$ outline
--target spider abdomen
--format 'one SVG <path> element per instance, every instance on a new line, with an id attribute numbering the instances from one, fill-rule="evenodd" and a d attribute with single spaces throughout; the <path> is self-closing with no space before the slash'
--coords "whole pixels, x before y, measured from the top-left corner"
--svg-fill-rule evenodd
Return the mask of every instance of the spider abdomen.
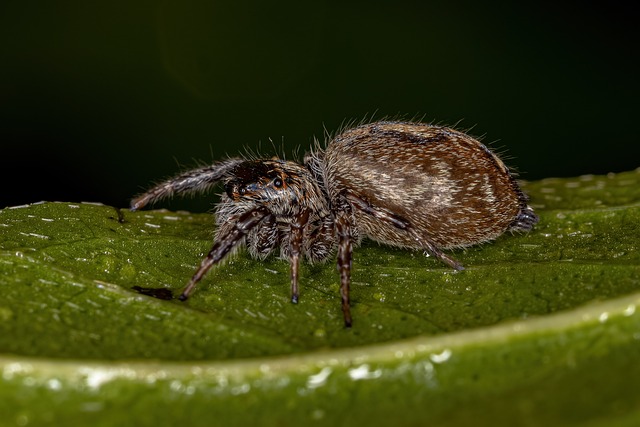
<path id="1" fill-rule="evenodd" d="M 517 183 L 500 159 L 479 142 L 465 134 L 448 128 L 418 123 L 378 122 L 350 129 L 337 136 L 326 148 L 324 159 L 328 191 L 333 197 L 343 193 L 352 194 L 374 207 L 390 212 L 409 222 L 418 234 L 439 248 L 464 247 L 494 239 L 512 226 L 526 208 L 526 197 L 520 190 Z M 420 248 L 413 236 L 399 228 L 390 227 L 378 218 L 358 210 L 354 210 L 358 229 L 361 234 L 386 244 L 410 248 Z"/>

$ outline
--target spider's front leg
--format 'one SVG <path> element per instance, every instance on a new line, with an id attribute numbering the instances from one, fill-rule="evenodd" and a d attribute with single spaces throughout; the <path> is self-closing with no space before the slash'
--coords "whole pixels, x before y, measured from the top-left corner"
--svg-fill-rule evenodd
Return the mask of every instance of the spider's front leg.
<path id="1" fill-rule="evenodd" d="M 206 257 L 202 261 L 200 266 L 196 271 L 185 288 L 178 298 L 183 302 L 187 299 L 197 284 L 208 271 L 213 266 L 218 263 L 237 245 L 238 245 L 247 234 L 264 220 L 270 218 L 273 214 L 266 208 L 261 206 L 249 210 L 237 216 L 234 224 L 216 237 L 216 241 Z"/>
<path id="2" fill-rule="evenodd" d="M 138 210 L 161 199 L 171 197 L 175 194 L 189 194 L 206 191 L 219 181 L 236 166 L 244 161 L 242 158 L 231 158 L 226 160 L 214 163 L 208 166 L 187 171 L 175 177 L 158 184 L 146 192 L 138 196 L 131 201 L 131 210 L 134 211 Z"/>

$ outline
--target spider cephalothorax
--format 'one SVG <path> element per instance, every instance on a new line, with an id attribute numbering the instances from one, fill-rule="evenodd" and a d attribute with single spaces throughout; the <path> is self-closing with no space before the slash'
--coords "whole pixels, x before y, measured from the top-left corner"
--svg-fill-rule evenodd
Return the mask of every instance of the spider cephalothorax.
<path id="1" fill-rule="evenodd" d="M 323 148 L 318 147 L 306 156 L 303 164 L 285 160 L 232 158 L 187 172 L 156 186 L 132 201 L 131 208 L 135 210 L 174 194 L 205 191 L 221 180 L 225 190 L 216 209 L 216 234 L 213 246 L 179 298 L 185 300 L 206 272 L 242 243 L 253 257 L 263 259 L 279 247 L 281 256 L 289 259 L 291 266 L 291 299 L 298 302 L 298 268 L 301 257 L 313 262 L 325 261 L 336 252 L 341 284 L 342 309 L 346 326 L 351 326 L 349 291 L 353 245 L 365 237 L 390 245 L 424 251 L 458 270 L 463 269 L 459 263 L 445 254 L 441 250 L 468 246 L 492 240 L 508 230 L 530 230 L 538 220 L 517 183 L 504 164 L 481 143 L 465 134 L 446 127 L 406 122 L 376 122 L 345 130 L 334 138 Z"/>

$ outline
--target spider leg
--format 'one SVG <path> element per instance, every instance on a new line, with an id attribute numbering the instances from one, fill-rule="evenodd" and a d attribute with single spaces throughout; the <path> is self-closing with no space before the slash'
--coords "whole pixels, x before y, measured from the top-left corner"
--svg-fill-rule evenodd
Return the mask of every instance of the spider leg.
<path id="1" fill-rule="evenodd" d="M 312 263 L 325 260 L 331 255 L 335 245 L 335 226 L 333 216 L 327 216 L 311 223 L 307 226 L 308 234 L 304 246 L 305 257 Z"/>
<path id="2" fill-rule="evenodd" d="M 304 209 L 293 219 L 295 220 L 291 224 L 290 233 L 290 268 L 291 290 L 291 302 L 297 304 L 299 296 L 298 279 L 299 261 L 303 239 L 304 229 L 308 222 L 310 214 L 309 209 Z"/>
<path id="3" fill-rule="evenodd" d="M 131 211 L 139 210 L 148 204 L 154 203 L 158 200 L 173 196 L 174 194 L 202 192 L 206 191 L 225 176 L 232 169 L 244 160 L 240 158 L 231 158 L 226 160 L 214 163 L 208 166 L 187 171 L 175 177 L 158 184 L 142 194 L 138 196 L 131 201 Z"/>
<path id="4" fill-rule="evenodd" d="M 438 259 L 456 270 L 464 270 L 464 267 L 459 262 L 445 254 L 436 246 L 427 239 L 419 235 L 409 221 L 385 208 L 377 206 L 372 206 L 371 204 L 359 197 L 349 193 L 345 195 L 348 201 L 355 207 L 363 212 L 383 221 L 387 222 L 396 227 L 409 233 L 413 239 L 417 242 L 419 246 Z"/>
<path id="5" fill-rule="evenodd" d="M 274 215 L 270 215 L 265 217 L 255 231 L 247 235 L 246 244 L 248 250 L 252 257 L 259 259 L 264 259 L 271 254 L 279 242 L 278 226 Z"/>
<path id="6" fill-rule="evenodd" d="M 183 302 L 187 299 L 197 284 L 208 271 L 213 266 L 222 260 L 235 246 L 241 242 L 244 237 L 264 219 L 271 215 L 270 211 L 264 207 L 258 207 L 247 211 L 238 216 L 236 222 L 225 232 L 217 236 L 216 241 L 206 257 L 202 260 L 201 264 L 192 277 L 178 298 Z"/>
<path id="7" fill-rule="evenodd" d="M 346 201 L 343 201 L 337 214 L 335 223 L 338 240 L 338 244 L 337 267 L 340 274 L 340 290 L 345 327 L 350 328 L 352 325 L 352 318 L 350 310 L 350 284 L 352 264 L 352 251 L 353 247 L 352 238 L 351 213 L 351 209 Z"/>

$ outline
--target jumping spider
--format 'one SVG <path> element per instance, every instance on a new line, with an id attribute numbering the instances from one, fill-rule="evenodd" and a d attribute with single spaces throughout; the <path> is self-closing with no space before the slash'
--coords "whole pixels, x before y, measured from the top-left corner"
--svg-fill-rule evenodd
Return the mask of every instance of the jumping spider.
<path id="1" fill-rule="evenodd" d="M 337 265 L 340 276 L 340 290 L 345 327 L 352 326 L 349 293 L 353 247 L 365 237 L 392 246 L 423 251 L 457 270 L 464 269 L 461 264 L 444 253 L 442 249 L 461 248 L 492 240 L 508 230 L 529 231 L 538 220 L 514 178 L 502 161 L 480 142 L 461 132 L 449 128 L 420 123 L 381 121 L 344 130 L 323 147 L 318 144 L 304 157 L 304 164 L 278 159 L 261 159 L 231 158 L 189 171 L 159 184 L 132 201 L 130 209 L 135 210 L 172 195 L 207 191 L 219 181 L 223 182 L 225 192 L 215 209 L 217 229 L 213 246 L 179 297 L 185 301 L 207 271 L 243 243 L 253 258 L 263 259 L 279 247 L 281 256 L 290 260 L 291 302 L 298 303 L 299 262 L 303 257 L 312 262 L 322 262 L 331 257 L 337 249 Z"/>

